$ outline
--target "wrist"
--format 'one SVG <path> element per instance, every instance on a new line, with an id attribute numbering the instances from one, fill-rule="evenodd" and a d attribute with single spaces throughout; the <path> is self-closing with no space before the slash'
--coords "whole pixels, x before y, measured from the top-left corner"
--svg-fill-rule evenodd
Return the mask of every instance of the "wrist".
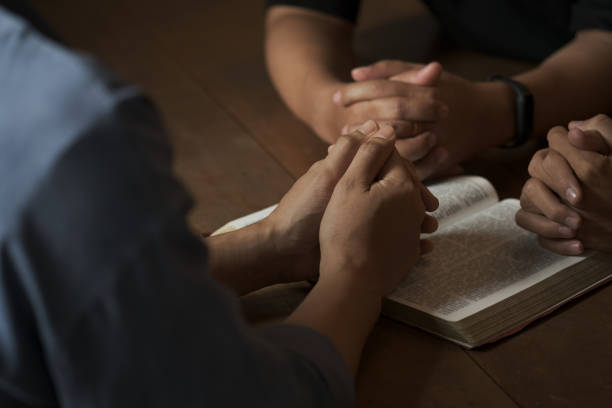
<path id="1" fill-rule="evenodd" d="M 348 269 L 338 269 L 321 274 L 316 284 L 319 291 L 329 294 L 335 298 L 337 303 L 342 304 L 350 304 L 357 303 L 364 316 L 369 316 L 374 322 L 380 313 L 382 302 L 382 291 L 378 285 L 369 281 L 365 275 Z"/>
<path id="2" fill-rule="evenodd" d="M 337 256 L 330 260 L 329 257 L 321 258 L 319 283 L 333 287 L 339 287 L 346 288 L 354 295 L 358 294 L 359 298 L 366 299 L 372 302 L 380 302 L 384 294 L 383 284 L 380 279 L 378 273 L 374 273 L 369 270 L 368 266 L 358 266 L 348 257 L 344 258 Z M 376 279 L 369 278 L 374 276 Z"/>
<path id="3" fill-rule="evenodd" d="M 323 80 L 314 95 L 311 106 L 309 110 L 310 114 L 306 120 L 317 134 L 324 140 L 329 143 L 334 143 L 341 135 L 342 128 L 345 124 L 344 117 L 345 108 L 333 101 L 333 95 L 346 84 L 342 81 L 331 79 Z"/>
<path id="4" fill-rule="evenodd" d="M 507 84 L 500 82 L 483 82 L 478 84 L 482 93 L 484 111 L 480 121 L 483 129 L 490 129 L 490 147 L 496 146 L 500 146 L 512 140 L 515 136 L 516 129 L 515 116 L 515 93 Z"/>
<path id="5" fill-rule="evenodd" d="M 206 239 L 210 252 L 209 264 L 210 272 L 216 279 L 231 287 L 240 295 L 278 282 L 278 269 L 273 267 L 275 249 L 272 244 L 271 231 L 265 223 L 256 223 L 242 229 Z"/>

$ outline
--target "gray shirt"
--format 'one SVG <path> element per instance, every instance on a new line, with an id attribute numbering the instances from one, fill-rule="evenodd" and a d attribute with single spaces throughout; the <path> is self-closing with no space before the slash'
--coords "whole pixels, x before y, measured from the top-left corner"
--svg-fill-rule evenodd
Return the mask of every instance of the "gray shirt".
<path id="1" fill-rule="evenodd" d="M 153 105 L 136 89 L 119 82 L 88 57 L 74 53 L 40 34 L 25 20 L 0 7 L 0 407 L 150 407 L 251 406 L 282 407 L 351 405 L 354 392 L 352 379 L 344 361 L 328 338 L 304 326 L 280 325 L 254 331 L 241 319 L 237 297 L 206 274 L 206 249 L 188 229 L 184 218 L 191 205 L 189 196 L 171 173 L 171 156 L 167 138 Z"/>

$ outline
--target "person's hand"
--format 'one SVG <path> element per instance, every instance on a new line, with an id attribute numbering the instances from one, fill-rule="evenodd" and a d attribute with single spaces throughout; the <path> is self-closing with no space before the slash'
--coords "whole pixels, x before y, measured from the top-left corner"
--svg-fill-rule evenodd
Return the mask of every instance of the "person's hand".
<path id="1" fill-rule="evenodd" d="M 320 259 L 319 244 L 319 228 L 323 214 L 336 185 L 348 167 L 363 141 L 379 129 L 378 123 L 370 120 L 349 134 L 342 136 L 333 147 L 326 158 L 315 163 L 311 167 L 292 187 L 282 199 L 276 209 L 262 222 L 266 224 L 266 230 L 270 231 L 270 242 L 274 243 L 278 260 L 287 260 L 286 264 L 279 268 L 283 276 L 279 277 L 278 282 L 295 281 L 314 278 L 317 273 Z M 419 183 L 421 193 L 429 208 L 437 208 L 438 202 L 425 187 Z M 427 240 L 422 243 L 426 252 L 432 247 Z"/>
<path id="2" fill-rule="evenodd" d="M 417 161 L 428 155 L 436 143 L 436 134 L 430 131 L 438 121 L 448 115 L 448 106 L 440 102 L 436 86 L 443 69 L 439 63 L 434 62 L 427 65 L 403 63 L 401 73 L 396 78 L 380 77 L 365 78 L 361 73 L 365 68 L 354 69 L 352 73 L 355 82 L 340 86 L 333 96 L 334 102 L 341 107 L 339 117 L 344 126 L 341 133 L 350 133 L 360 123 L 369 118 L 375 120 L 382 125 L 389 125 L 394 128 L 397 139 L 396 146 L 402 153 L 403 157 L 411 161 Z M 422 162 L 419 167 L 425 170 L 436 165 L 436 161 L 442 152 L 437 151 L 429 155 L 427 160 Z"/>
<path id="3" fill-rule="evenodd" d="M 406 161 L 402 160 L 394 147 L 395 137 L 391 126 L 384 126 L 362 144 L 350 165 L 334 189 L 333 194 L 322 219 L 319 234 L 321 253 L 320 284 L 324 285 L 330 280 L 341 279 L 376 296 L 382 296 L 392 291 L 411 266 L 417 261 L 421 253 L 420 232 L 432 232 L 438 227 L 434 218 L 425 214 L 425 210 L 433 210 L 437 205 L 437 201 L 420 183 Z"/>
<path id="4" fill-rule="evenodd" d="M 306 173 L 298 179 L 281 200 L 276 209 L 262 221 L 270 232 L 270 241 L 274 244 L 277 257 L 281 260 L 288 260 L 287 265 L 279 268 L 283 276 L 278 278 L 279 282 L 296 281 L 315 278 L 317 273 L 320 259 L 318 233 L 322 216 L 333 192 L 334 188 L 348 167 L 365 137 L 379 130 L 378 124 L 371 120 L 366 122 L 349 134 L 342 136 L 330 151 L 327 157 L 314 163 Z"/>
<path id="5" fill-rule="evenodd" d="M 514 116 L 513 111 L 514 95 L 511 89 L 505 84 L 497 82 L 476 82 L 467 80 L 444 71 L 435 84 L 436 100 L 448 109 L 448 113 L 436 121 L 421 124 L 426 132 L 430 144 L 425 148 L 419 141 L 420 136 L 416 138 L 398 140 L 396 147 L 402 156 L 414 162 L 422 180 L 433 175 L 441 175 L 449 172 L 455 174 L 460 171 L 457 164 L 490 147 L 497 146 L 510 139 L 514 132 Z M 399 61 L 385 60 L 369 66 L 354 69 L 352 75 L 356 81 L 365 83 L 385 79 L 414 85 L 415 76 L 414 71 L 419 65 Z"/>
<path id="6" fill-rule="evenodd" d="M 590 248 L 612 252 L 612 156 L 612 119 L 603 115 L 599 115 L 586 121 L 569 123 L 569 131 L 562 127 L 554 127 L 548 134 L 549 148 L 538 151 L 534 156 L 529 166 L 529 172 L 532 178 L 525 184 L 521 196 L 521 210 L 517 211 L 516 220 L 518 225 L 537 234 L 541 245 L 555 252 L 568 255 L 578 255 L 586 248 Z"/>

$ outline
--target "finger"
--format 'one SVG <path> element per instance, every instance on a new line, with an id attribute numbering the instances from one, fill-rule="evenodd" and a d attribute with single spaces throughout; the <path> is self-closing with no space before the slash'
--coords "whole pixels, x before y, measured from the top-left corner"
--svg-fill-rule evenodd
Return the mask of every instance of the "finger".
<path id="1" fill-rule="evenodd" d="M 536 178 L 542 182 L 556 193 L 560 197 L 573 205 L 578 204 L 582 198 L 582 189 L 579 182 L 576 177 L 572 168 L 565 158 L 554 149 L 544 149 L 535 153 L 528 167 L 528 171 L 532 178 Z"/>
<path id="2" fill-rule="evenodd" d="M 391 182 L 398 186 L 404 184 L 407 186 L 418 186 L 420 192 L 423 194 L 420 187 L 421 183 L 416 178 L 415 172 L 410 168 L 412 167 L 411 163 L 403 159 L 399 154 L 395 148 L 391 155 L 381 170 L 379 176 L 380 182 L 385 183 Z"/>
<path id="3" fill-rule="evenodd" d="M 524 229 L 546 238 L 554 238 L 558 239 L 562 238 L 566 239 L 575 238 L 576 232 L 567 226 L 557 223 L 541 215 L 530 212 L 520 209 L 515 216 L 515 220 L 517 224 Z"/>
<path id="4" fill-rule="evenodd" d="M 556 151 L 566 159 L 574 174 L 585 186 L 593 186 L 601 183 L 602 179 L 608 181 L 605 174 L 609 161 L 609 157 L 601 154 L 576 148 L 565 134 L 557 128 L 553 128 L 548 135 L 549 146 Z M 576 206 L 581 202 L 582 196 L 581 192 L 579 192 L 577 200 L 571 203 Z"/>
<path id="5" fill-rule="evenodd" d="M 438 222 L 436 218 L 430 215 L 426 214 L 421 225 L 421 233 L 432 233 L 436 231 L 438 227 Z"/>
<path id="6" fill-rule="evenodd" d="M 603 114 L 599 114 L 585 121 L 576 121 L 570 122 L 569 127 L 571 129 L 576 127 L 584 131 L 589 130 L 594 130 L 598 131 L 607 142 L 612 150 L 612 118 Z"/>
<path id="7" fill-rule="evenodd" d="M 395 139 L 393 129 L 388 126 L 384 126 L 375 133 L 367 138 L 360 146 L 354 158 L 350 164 L 344 176 L 344 180 L 347 185 L 357 185 L 368 191 L 372 183 L 381 171 L 383 167 L 394 150 L 393 144 Z"/>
<path id="8" fill-rule="evenodd" d="M 397 138 L 400 139 L 414 137 L 422 134 L 427 131 L 431 130 L 436 124 L 432 122 L 404 121 L 406 120 L 388 120 L 376 119 L 377 123 L 381 126 L 388 125 L 393 127 Z M 359 126 L 355 125 L 347 125 L 342 130 L 343 134 L 351 132 Z"/>
<path id="9" fill-rule="evenodd" d="M 412 163 L 399 156 L 399 153 L 396 154 L 400 157 L 409 173 L 414 183 L 418 184 L 420 188 L 421 192 L 421 197 L 426 211 L 432 212 L 436 210 L 439 206 L 439 201 L 435 195 L 422 183 L 420 182 L 418 174 L 416 169 Z"/>
<path id="10" fill-rule="evenodd" d="M 336 143 L 328 148 L 328 156 L 324 159 L 324 163 L 331 169 L 338 179 L 342 176 L 349 166 L 364 140 L 379 128 L 375 121 L 369 120 L 349 134 L 341 136 Z"/>
<path id="11" fill-rule="evenodd" d="M 612 151 L 610 147 L 599 131 L 595 130 L 586 130 L 584 131 L 576 127 L 568 131 L 568 141 L 575 147 L 579 149 L 605 155 L 609 155 Z"/>
<path id="12" fill-rule="evenodd" d="M 352 78 L 356 81 L 370 80 L 375 79 L 385 79 L 403 72 L 410 69 L 419 69 L 423 68 L 423 64 L 415 64 L 397 60 L 383 60 L 367 66 L 356 67 L 351 72 Z"/>
<path id="13" fill-rule="evenodd" d="M 568 207 L 562 204 L 559 200 L 549 189 L 544 183 L 537 179 L 531 178 L 525 184 L 522 190 L 520 198 L 521 209 L 531 213 L 544 215 L 547 218 L 558 224 L 564 225 L 575 231 L 579 229 L 581 224 L 581 217 L 575 212 Z"/>
<path id="14" fill-rule="evenodd" d="M 579 255 L 584 251 L 584 247 L 581 241 L 573 239 L 568 240 L 562 239 L 553 239 L 538 237 L 538 240 L 541 246 L 551 251 L 558 253 L 562 255 Z"/>
<path id="15" fill-rule="evenodd" d="M 421 190 L 421 195 L 426 211 L 431 212 L 435 211 L 439 206 L 439 201 L 435 195 L 424 185 L 420 182 Z M 414 179 L 418 181 L 418 178 Z"/>
<path id="16" fill-rule="evenodd" d="M 412 162 L 419 160 L 426 156 L 437 143 L 437 139 L 436 135 L 430 132 L 425 132 L 415 137 L 404 139 L 398 139 L 396 142 L 396 147 L 402 157 Z"/>
<path id="17" fill-rule="evenodd" d="M 420 240 L 420 254 L 423 255 L 427 254 L 433 251 L 434 247 L 434 245 L 432 241 L 428 239 L 424 239 Z"/>
<path id="18" fill-rule="evenodd" d="M 342 106 L 349 106 L 354 103 L 384 98 L 388 98 L 397 96 L 404 97 L 411 99 L 419 99 L 432 102 L 436 100 L 437 89 L 431 87 L 412 84 L 384 79 L 372 80 L 352 83 L 343 87 L 342 89 L 337 91 L 332 97 L 334 102 Z"/>
<path id="19" fill-rule="evenodd" d="M 445 104 L 436 101 L 416 99 L 410 99 L 402 97 L 392 97 L 388 98 L 382 98 L 369 101 L 364 101 L 353 104 L 346 109 L 355 117 L 370 118 L 376 118 L 387 121 L 392 120 L 399 120 L 423 122 L 434 122 L 443 118 L 448 115 L 449 109 Z"/>
<path id="20" fill-rule="evenodd" d="M 391 80 L 404 82 L 419 85 L 432 86 L 436 85 L 440 79 L 443 72 L 442 66 L 437 62 L 432 62 L 420 69 L 412 69 L 402 72 L 391 77 Z"/>
<path id="21" fill-rule="evenodd" d="M 422 159 L 414 163 L 414 165 L 417 171 L 417 174 L 420 180 L 424 180 L 428 178 L 441 170 L 444 166 L 449 155 L 448 150 L 443 147 L 436 147 L 427 155 Z"/>

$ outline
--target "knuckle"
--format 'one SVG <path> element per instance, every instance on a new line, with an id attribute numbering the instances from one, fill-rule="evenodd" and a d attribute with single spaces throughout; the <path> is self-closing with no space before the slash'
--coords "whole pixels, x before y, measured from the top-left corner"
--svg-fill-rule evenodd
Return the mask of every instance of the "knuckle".
<path id="1" fill-rule="evenodd" d="M 592 118 L 593 123 L 596 127 L 600 127 L 601 125 L 605 125 L 606 123 L 610 123 L 612 120 L 606 115 L 601 113 L 596 115 Z"/>
<path id="2" fill-rule="evenodd" d="M 428 88 L 427 97 L 430 102 L 432 102 L 432 103 L 441 99 L 440 96 L 440 92 L 438 88 L 430 87 L 432 88 Z"/>
<path id="3" fill-rule="evenodd" d="M 317 172 L 321 170 L 323 160 L 320 160 L 315 162 L 309 167 L 308 172 Z"/>
<path id="4" fill-rule="evenodd" d="M 343 135 L 338 139 L 337 144 L 338 145 L 354 146 L 358 146 L 363 140 L 365 136 L 359 130 L 355 130 L 347 134 Z"/>
<path id="5" fill-rule="evenodd" d="M 373 83 L 372 84 L 372 93 L 376 95 L 384 95 L 387 88 L 387 84 L 386 81 L 377 81 Z"/>
<path id="6" fill-rule="evenodd" d="M 366 155 L 377 155 L 383 150 L 387 143 L 382 139 L 378 137 L 374 137 L 368 139 L 361 147 Z"/>
<path id="7" fill-rule="evenodd" d="M 550 218 L 554 221 L 559 222 L 557 223 L 563 224 L 565 219 L 567 216 L 567 211 L 564 206 L 558 205 L 553 207 L 550 211 Z"/>
<path id="8" fill-rule="evenodd" d="M 542 161 L 541 163 L 541 167 L 544 172 L 548 174 L 556 174 L 560 169 L 558 165 L 558 160 L 556 160 L 556 156 L 554 154 L 550 154 L 550 151 Z"/>
<path id="9" fill-rule="evenodd" d="M 535 177 L 539 172 L 541 164 L 546 154 L 548 149 L 541 149 L 534 154 L 528 166 L 528 172 L 531 177 Z"/>
<path id="10" fill-rule="evenodd" d="M 405 173 L 401 178 L 400 186 L 405 194 L 415 194 L 418 192 L 420 193 L 418 186 L 416 184 L 411 178 L 408 173 Z"/>
<path id="11" fill-rule="evenodd" d="M 522 189 L 521 196 L 521 200 L 523 197 L 527 198 L 533 195 L 537 190 L 539 186 L 537 180 L 533 178 L 529 178 L 525 183 Z"/>
<path id="12" fill-rule="evenodd" d="M 403 116 L 403 105 L 401 99 L 397 98 L 394 98 L 391 103 L 390 110 L 389 114 L 392 119 L 401 119 Z"/>
<path id="13" fill-rule="evenodd" d="M 604 168 L 603 164 L 600 163 L 595 160 L 586 162 L 580 169 L 579 171 L 579 178 L 588 185 L 595 184 Z"/>
<path id="14" fill-rule="evenodd" d="M 526 219 L 527 215 L 525 211 L 526 210 L 520 209 L 515 213 L 515 221 L 517 225 L 524 229 L 528 229 L 528 224 L 526 223 Z"/>
<path id="15" fill-rule="evenodd" d="M 349 192 L 353 190 L 355 187 L 357 183 L 355 179 L 348 174 L 345 174 L 338 183 L 337 182 L 336 188 L 340 193 L 344 194 Z"/>
<path id="16" fill-rule="evenodd" d="M 564 127 L 560 126 L 555 126 L 548 131 L 547 136 L 547 140 L 549 144 L 554 142 L 555 139 L 567 133 L 567 131 Z"/>

